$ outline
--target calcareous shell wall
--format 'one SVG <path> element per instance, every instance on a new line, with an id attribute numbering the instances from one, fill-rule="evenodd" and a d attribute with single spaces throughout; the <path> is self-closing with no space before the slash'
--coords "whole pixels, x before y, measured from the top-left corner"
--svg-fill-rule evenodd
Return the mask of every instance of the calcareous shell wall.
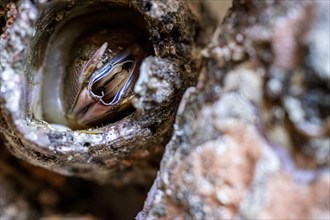
<path id="1" fill-rule="evenodd" d="M 194 84 L 197 76 L 196 56 L 191 52 L 198 50 L 199 46 L 196 42 L 198 23 L 185 1 L 176 0 L 156 1 L 134 1 L 116 0 L 94 1 L 37 1 L 33 3 L 23 0 L 16 4 L 17 13 L 11 26 L 7 27 L 1 37 L 0 72 L 1 89 L 0 94 L 0 125 L 1 131 L 9 142 L 8 146 L 12 153 L 29 162 L 66 175 L 83 177 L 101 182 L 116 181 L 116 175 L 121 175 L 120 182 L 127 182 L 134 178 L 139 183 L 155 175 L 157 169 L 149 164 L 153 161 L 159 161 L 165 144 L 168 140 L 175 114 L 182 95 L 187 87 Z M 62 88 L 71 84 L 65 80 L 71 54 L 70 49 L 80 36 L 77 32 L 87 29 L 84 25 L 100 25 L 100 29 L 105 30 L 114 22 L 119 27 L 122 21 L 126 29 L 139 32 L 151 46 L 151 52 L 142 61 L 138 78 L 135 83 L 130 101 L 134 110 L 116 120 L 81 129 L 72 129 L 60 120 L 49 120 L 46 115 L 53 111 L 63 114 L 63 109 L 57 109 L 50 104 L 63 101 Z M 127 14 L 129 21 L 123 21 L 123 17 L 114 13 L 118 8 Z M 65 29 L 66 24 L 70 27 Z"/>

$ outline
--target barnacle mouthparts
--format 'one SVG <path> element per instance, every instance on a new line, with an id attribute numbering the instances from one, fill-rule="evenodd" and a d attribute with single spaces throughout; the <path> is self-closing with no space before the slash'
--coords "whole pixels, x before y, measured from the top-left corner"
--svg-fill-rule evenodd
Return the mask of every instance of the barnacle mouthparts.
<path id="1" fill-rule="evenodd" d="M 47 51 L 45 55 L 44 64 L 40 69 L 44 76 L 41 97 L 41 113 L 40 118 L 52 124 L 61 124 L 74 129 L 82 129 L 90 127 L 101 126 L 120 119 L 134 112 L 131 102 L 133 95 L 133 87 L 139 75 L 140 66 L 144 58 L 152 53 L 151 48 L 144 22 L 140 15 L 132 9 L 123 7 L 98 7 L 86 10 L 79 8 L 75 11 L 71 10 L 69 18 L 62 18 L 52 37 L 50 38 Z"/>

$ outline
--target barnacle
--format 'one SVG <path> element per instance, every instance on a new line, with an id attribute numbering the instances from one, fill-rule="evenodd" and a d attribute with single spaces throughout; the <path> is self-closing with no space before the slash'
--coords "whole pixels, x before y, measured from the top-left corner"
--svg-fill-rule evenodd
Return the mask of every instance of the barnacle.
<path id="1" fill-rule="evenodd" d="M 140 15 L 133 10 L 122 6 L 110 7 L 105 9 L 98 6 L 94 10 L 78 8 L 70 12 L 77 15 L 61 19 L 61 24 L 48 42 L 48 50 L 43 61 L 44 63 L 39 70 L 44 76 L 40 109 L 42 113 L 39 117 L 50 123 L 61 124 L 76 129 L 103 125 L 120 119 L 133 112 L 131 101 L 133 94 L 133 86 L 139 75 L 139 69 L 144 58 L 152 52 L 144 22 Z"/>
<path id="2" fill-rule="evenodd" d="M 170 0 L 163 2 L 147 0 L 143 1 L 112 0 L 92 1 L 49 1 L 40 2 L 21 1 L 18 5 L 18 15 L 12 26 L 6 29 L 5 36 L 1 42 L 5 49 L 0 53 L 1 67 L 0 113 L 4 116 L 0 120 L 1 131 L 10 143 L 10 150 L 16 155 L 32 163 L 66 175 L 78 176 L 100 181 L 142 182 L 148 180 L 145 176 L 153 178 L 158 167 L 150 164 L 159 164 L 164 145 L 170 137 L 171 127 L 182 96 L 186 88 L 194 84 L 197 77 L 197 68 L 193 61 L 197 59 L 192 52 L 198 48 L 195 42 L 198 24 L 186 1 Z"/>

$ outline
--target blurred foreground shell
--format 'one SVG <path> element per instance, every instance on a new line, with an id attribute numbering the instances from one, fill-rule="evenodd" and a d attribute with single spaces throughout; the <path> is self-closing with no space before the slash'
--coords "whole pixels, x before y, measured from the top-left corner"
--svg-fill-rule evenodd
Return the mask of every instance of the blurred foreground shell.
<path id="1" fill-rule="evenodd" d="M 186 1 L 177 0 L 159 1 L 145 1 L 106 0 L 102 1 L 44 1 L 40 2 L 20 1 L 15 5 L 17 12 L 10 27 L 6 28 L 1 38 L 0 71 L 0 128 L 9 142 L 8 147 L 15 155 L 32 163 L 63 174 L 79 176 L 102 182 L 111 180 L 115 182 L 120 175 L 120 183 L 125 183 L 134 178 L 136 182 L 142 182 L 155 175 L 156 168 L 149 165 L 154 161 L 159 161 L 164 145 L 168 140 L 172 125 L 182 94 L 196 79 L 196 66 L 191 63 L 197 59 L 192 52 L 199 48 L 194 44 L 198 22 L 190 11 Z"/>
<path id="2" fill-rule="evenodd" d="M 178 110 L 174 134 L 165 151 L 159 172 L 149 193 L 143 209 L 137 217 L 138 220 L 152 219 L 329 219 L 330 180 L 329 176 L 330 154 L 330 68 L 329 49 L 330 1 L 270 1 L 250 0 L 248 1 L 234 1 L 230 10 L 215 32 L 209 45 L 203 51 L 205 66 L 199 78 L 197 86 L 186 91 Z"/>

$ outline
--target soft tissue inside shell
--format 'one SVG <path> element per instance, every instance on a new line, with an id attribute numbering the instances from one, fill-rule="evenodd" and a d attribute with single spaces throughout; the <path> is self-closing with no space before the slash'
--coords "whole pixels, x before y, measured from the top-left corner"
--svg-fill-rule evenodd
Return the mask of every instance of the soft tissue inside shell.
<path id="1" fill-rule="evenodd" d="M 98 43 L 103 41 L 102 38 L 109 38 L 112 29 L 121 32 L 122 36 L 121 40 L 127 40 L 127 42 L 132 40 L 137 37 L 133 35 L 138 33 L 138 38 L 147 38 L 146 24 L 141 15 L 133 9 L 123 8 L 111 8 L 99 7 L 95 10 L 79 8 L 72 10 L 69 17 L 62 20 L 56 27 L 54 32 L 49 39 L 47 43 L 47 47 L 43 62 L 38 71 L 42 77 L 41 94 L 40 98 L 42 114 L 38 114 L 41 119 L 53 124 L 60 124 L 70 127 L 65 115 L 66 107 L 65 101 L 62 96 L 63 86 L 66 86 L 66 74 L 72 62 L 72 56 L 75 55 L 75 48 L 79 48 L 79 41 L 85 49 L 89 47 L 84 44 L 89 44 L 88 39 L 84 39 L 85 35 L 91 42 L 90 51 L 99 46 Z M 38 108 L 35 108 L 35 116 L 38 117 L 36 113 Z M 108 51 L 108 55 L 111 56 L 111 52 Z M 115 52 L 116 48 L 112 51 Z"/>
<path id="2" fill-rule="evenodd" d="M 119 52 L 137 40 L 134 34 L 129 29 L 117 28 L 113 28 L 110 30 L 104 30 L 98 31 L 81 36 L 76 42 L 73 47 L 70 54 L 71 54 L 69 67 L 68 67 L 63 86 L 63 100 L 65 103 L 64 107 L 66 111 L 71 108 L 75 98 L 76 98 L 79 88 L 76 84 L 79 84 L 78 80 L 81 75 L 81 71 L 87 60 L 89 60 L 92 56 L 99 48 L 104 42 L 108 42 L 108 47 L 103 56 L 103 63 L 108 61 Z M 103 64 L 101 60 L 99 67 Z"/>

